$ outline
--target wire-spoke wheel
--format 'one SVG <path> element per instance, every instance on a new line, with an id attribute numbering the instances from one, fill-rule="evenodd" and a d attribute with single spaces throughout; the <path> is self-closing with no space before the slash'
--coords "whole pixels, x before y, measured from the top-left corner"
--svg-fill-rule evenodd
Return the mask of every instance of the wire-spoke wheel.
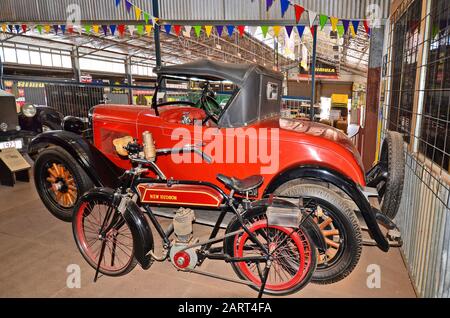
<path id="1" fill-rule="evenodd" d="M 88 263 L 96 270 L 99 265 L 99 272 L 109 276 L 120 276 L 125 274 L 132 270 L 136 264 L 132 234 L 123 217 L 111 203 L 113 200 L 98 199 L 81 202 L 78 205 L 73 218 L 73 229 L 75 240 L 80 251 Z"/>

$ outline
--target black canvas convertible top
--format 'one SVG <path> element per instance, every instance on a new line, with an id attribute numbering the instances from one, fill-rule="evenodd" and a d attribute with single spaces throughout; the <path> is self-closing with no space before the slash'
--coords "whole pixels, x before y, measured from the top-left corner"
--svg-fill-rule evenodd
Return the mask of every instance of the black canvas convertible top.
<path id="1" fill-rule="evenodd" d="M 265 68 L 257 64 L 236 64 L 207 60 L 198 60 L 190 63 L 160 67 L 154 70 L 158 75 L 175 76 L 180 76 L 190 78 L 199 78 L 212 81 L 223 80 L 227 80 L 232 82 L 237 85 L 239 89 L 233 96 L 228 103 L 219 120 L 220 127 L 240 127 L 245 126 L 251 123 L 280 113 L 283 74 Z"/>
<path id="2" fill-rule="evenodd" d="M 204 59 L 198 60 L 189 63 L 167 66 L 162 66 L 154 70 L 157 74 L 177 76 L 188 77 L 186 78 L 196 77 L 213 81 L 217 81 L 228 80 L 239 86 L 242 86 L 248 74 L 252 72 L 257 72 L 261 74 L 265 74 L 270 76 L 279 77 L 282 81 L 282 76 L 280 73 L 269 70 L 257 64 L 234 64 Z"/>

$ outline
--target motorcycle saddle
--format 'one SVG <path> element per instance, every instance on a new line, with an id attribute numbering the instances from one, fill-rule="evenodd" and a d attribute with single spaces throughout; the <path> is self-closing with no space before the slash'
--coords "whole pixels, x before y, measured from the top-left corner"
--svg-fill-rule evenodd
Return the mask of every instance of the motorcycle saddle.
<path id="1" fill-rule="evenodd" d="M 218 174 L 216 178 L 230 188 L 240 193 L 247 192 L 251 191 L 260 187 L 264 180 L 262 176 L 258 175 L 251 176 L 243 179 L 236 178 L 232 177 L 228 177 L 222 174 Z"/>

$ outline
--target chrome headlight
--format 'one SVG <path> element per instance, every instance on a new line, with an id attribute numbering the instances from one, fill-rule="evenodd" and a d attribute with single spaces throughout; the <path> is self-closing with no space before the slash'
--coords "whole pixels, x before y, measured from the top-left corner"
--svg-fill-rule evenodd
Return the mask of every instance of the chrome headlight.
<path id="1" fill-rule="evenodd" d="M 22 112 L 25 116 L 30 118 L 35 116 L 37 111 L 35 106 L 31 104 L 25 104 L 22 108 Z"/>
<path id="2" fill-rule="evenodd" d="M 8 127 L 7 123 L 3 122 L 0 124 L 0 130 L 4 132 L 6 132 L 8 128 Z"/>

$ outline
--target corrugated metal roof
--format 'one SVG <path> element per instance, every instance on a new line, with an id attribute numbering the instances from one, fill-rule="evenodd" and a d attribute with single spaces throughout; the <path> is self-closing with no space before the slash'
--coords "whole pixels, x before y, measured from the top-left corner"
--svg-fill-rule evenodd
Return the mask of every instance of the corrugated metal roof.
<path id="1" fill-rule="evenodd" d="M 218 23 L 229 21 L 239 21 L 251 24 L 258 22 L 292 24 L 295 18 L 293 9 L 288 10 L 284 18 L 281 17 L 280 3 L 276 2 L 268 12 L 265 8 L 266 0 L 159 0 L 161 19 L 172 21 L 196 21 L 200 23 L 204 21 L 214 21 Z M 78 4 L 81 9 L 81 21 L 134 21 L 134 12 L 128 13 L 123 4 L 117 9 L 114 0 L 24 0 L 0 0 L 1 13 L 0 21 L 13 23 L 18 22 L 65 22 L 68 16 L 67 9 L 70 4 Z M 366 18 L 366 10 L 371 5 L 378 5 L 380 18 L 388 18 L 390 0 L 292 0 L 293 3 L 297 3 L 310 10 L 345 19 L 361 19 Z M 151 0 L 133 0 L 133 3 L 148 12 L 152 12 Z M 308 17 L 303 15 L 304 23 Z"/>

